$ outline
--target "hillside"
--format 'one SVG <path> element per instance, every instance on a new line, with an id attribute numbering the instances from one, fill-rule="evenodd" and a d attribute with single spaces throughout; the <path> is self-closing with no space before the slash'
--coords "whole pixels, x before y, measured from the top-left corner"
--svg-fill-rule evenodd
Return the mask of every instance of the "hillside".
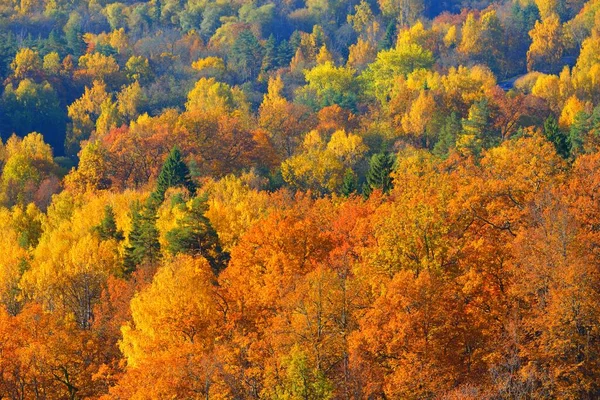
<path id="1" fill-rule="evenodd" d="M 284 400 L 349 399 L 600 399 L 600 1 L 566 0 L 163 0 L 112 2 L 105 0 L 0 0 L 0 399 L 261 399 Z"/>

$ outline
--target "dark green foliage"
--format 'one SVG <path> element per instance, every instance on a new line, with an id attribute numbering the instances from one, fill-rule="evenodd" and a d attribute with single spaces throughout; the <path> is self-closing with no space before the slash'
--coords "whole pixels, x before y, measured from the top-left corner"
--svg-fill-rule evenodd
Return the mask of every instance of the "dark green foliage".
<path id="1" fill-rule="evenodd" d="M 204 196 L 192 199 L 189 204 L 181 204 L 177 206 L 184 210 L 185 216 L 177 221 L 177 227 L 167 232 L 166 237 L 168 244 L 168 251 L 173 255 L 181 253 L 193 255 L 200 255 L 207 259 L 216 273 L 224 267 L 225 258 L 222 252 L 217 234 L 205 214 L 208 209 L 207 198 Z"/>
<path id="2" fill-rule="evenodd" d="M 580 111 L 575 117 L 572 125 L 569 132 L 568 141 L 569 155 L 577 156 L 585 152 L 585 148 L 586 137 L 588 133 L 591 129 L 590 122 L 590 117 L 586 112 Z"/>
<path id="3" fill-rule="evenodd" d="M 363 192 L 367 197 L 376 189 L 380 190 L 384 193 L 388 193 L 393 187 L 393 181 L 391 174 L 394 168 L 395 160 L 394 155 L 387 152 L 383 152 L 372 155 L 369 164 L 369 170 L 366 179 L 367 181 L 363 188 Z"/>
<path id="4" fill-rule="evenodd" d="M 553 116 L 549 116 L 544 123 L 544 134 L 549 141 L 552 142 L 557 152 L 560 156 L 564 158 L 568 158 L 570 154 L 570 148 L 569 137 L 560 129 L 556 120 Z"/>
<path id="5" fill-rule="evenodd" d="M 391 48 L 394 46 L 396 37 L 397 37 L 397 30 L 396 23 L 395 21 L 391 21 L 387 26 L 386 30 L 385 35 L 382 41 L 380 42 L 379 47 L 380 50 L 386 50 Z"/>
<path id="6" fill-rule="evenodd" d="M 357 192 L 358 188 L 358 181 L 356 176 L 354 172 L 350 168 L 346 170 L 343 181 L 341 190 L 341 194 L 346 197 L 348 197 L 353 193 Z"/>
<path id="7" fill-rule="evenodd" d="M 294 49 L 287 40 L 282 40 L 277 47 L 277 52 L 276 56 L 277 66 L 280 67 L 284 67 L 289 65 L 295 53 Z"/>
<path id="8" fill-rule="evenodd" d="M 64 27 L 64 31 L 67 44 L 67 48 L 70 54 L 77 58 L 85 53 L 86 48 L 86 44 L 83 39 L 83 31 L 81 25 L 81 17 L 76 13 L 72 13 L 68 21 Z"/>
<path id="9" fill-rule="evenodd" d="M 247 81 L 258 76 L 262 65 L 263 53 L 263 48 L 253 33 L 249 29 L 241 32 L 235 41 L 232 47 L 229 59 L 229 63 L 231 68 L 236 71 L 241 81 Z"/>
<path id="10" fill-rule="evenodd" d="M 457 137 L 460 132 L 462 128 L 460 118 L 456 113 L 452 113 L 451 115 L 446 118 L 445 122 L 440 131 L 439 136 L 438 142 L 434 145 L 433 153 L 440 156 L 445 156 L 449 153 L 451 149 L 455 147 Z"/>
<path id="11" fill-rule="evenodd" d="M 156 188 L 152 195 L 152 200 L 160 204 L 164 199 L 165 194 L 168 189 L 172 187 L 182 186 L 186 188 L 192 195 L 195 194 L 196 187 L 191 178 L 189 169 L 183 160 L 179 149 L 176 145 L 169 154 L 162 168 L 158 178 Z"/>
<path id="12" fill-rule="evenodd" d="M 160 259 L 160 252 L 159 233 L 156 227 L 156 209 L 151 200 L 142 208 L 139 203 L 134 203 L 131 210 L 132 228 L 129 235 L 129 244 L 125 247 L 124 264 L 124 275 L 128 276 L 137 269 L 138 266 L 145 263 L 153 264 Z"/>
<path id="13" fill-rule="evenodd" d="M 108 240 L 113 239 L 117 241 L 122 241 L 124 238 L 123 231 L 117 229 L 114 212 L 112 206 L 106 204 L 104 212 L 104 216 L 102 220 L 99 225 L 92 229 L 97 233 L 101 240 Z"/>
<path id="14" fill-rule="evenodd" d="M 277 66 L 276 51 L 276 44 L 275 37 L 271 34 L 267 41 L 265 43 L 264 50 L 264 54 L 262 62 L 261 72 L 267 72 Z"/>

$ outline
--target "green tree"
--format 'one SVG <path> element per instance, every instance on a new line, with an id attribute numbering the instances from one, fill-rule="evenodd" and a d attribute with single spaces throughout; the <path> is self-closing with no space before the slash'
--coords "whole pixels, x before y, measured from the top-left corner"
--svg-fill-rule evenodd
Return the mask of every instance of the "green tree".
<path id="1" fill-rule="evenodd" d="M 556 150 L 559 155 L 564 158 L 568 158 L 570 154 L 570 147 L 569 138 L 560 128 L 557 121 L 553 116 L 549 116 L 544 123 L 544 134 L 549 141 L 553 143 Z"/>
<path id="2" fill-rule="evenodd" d="M 261 69 L 263 57 L 263 49 L 254 34 L 249 30 L 245 30 L 240 33 L 234 43 L 231 50 L 229 61 L 231 68 L 236 71 L 239 77 L 243 81 L 253 79 L 258 75 Z"/>
<path id="3" fill-rule="evenodd" d="M 380 190 L 384 193 L 389 193 L 393 186 L 393 178 L 390 176 L 393 171 L 395 163 L 395 156 L 385 151 L 373 155 L 370 160 L 369 165 L 369 170 L 366 179 L 367 181 L 363 189 L 363 193 L 368 196 L 376 189 Z"/>
<path id="4" fill-rule="evenodd" d="M 121 242 L 124 238 L 123 231 L 117 229 L 114 211 L 111 205 L 105 205 L 104 216 L 102 220 L 99 225 L 95 226 L 93 229 L 99 236 L 101 240 L 108 240 L 113 239 Z"/>
<path id="5" fill-rule="evenodd" d="M 185 187 L 192 195 L 195 194 L 196 187 L 190 176 L 190 171 L 188 167 L 185 163 L 182 158 L 181 152 L 176 145 L 169 154 L 162 168 L 158 178 L 156 188 L 151 197 L 156 202 L 161 203 L 164 199 L 167 189 L 174 187 L 181 186 Z"/>
<path id="6" fill-rule="evenodd" d="M 153 264 L 160 258 L 160 252 L 159 233 L 156 224 L 157 217 L 155 204 L 150 198 L 143 207 L 137 202 L 132 205 L 131 212 L 132 227 L 129 236 L 129 244 L 125 247 L 124 264 L 124 275 L 128 276 L 137 269 L 138 266 L 146 262 Z"/>
<path id="7" fill-rule="evenodd" d="M 445 123 L 440 130 L 438 142 L 434 145 L 433 153 L 440 156 L 446 156 L 451 149 L 455 147 L 458 134 L 461 132 L 462 128 L 461 122 L 459 116 L 454 112 L 449 116 L 447 117 Z"/>
<path id="8" fill-rule="evenodd" d="M 261 72 L 265 73 L 277 66 L 276 49 L 276 43 L 274 35 L 271 34 L 267 41 L 265 43 L 264 50 L 264 54 L 262 62 Z"/>
<path id="9" fill-rule="evenodd" d="M 348 197 L 354 193 L 358 190 L 358 183 L 356 175 L 351 168 L 346 170 L 344 177 L 342 185 L 341 192 L 343 196 Z"/>
<path id="10" fill-rule="evenodd" d="M 168 250 L 171 254 L 175 255 L 182 253 L 193 255 L 200 255 L 207 259 L 216 273 L 222 269 L 225 258 L 223 255 L 217 234 L 209 220 L 204 214 L 208 211 L 207 196 L 202 196 L 194 198 L 187 203 L 182 203 L 178 206 L 184 209 L 184 216 L 177 221 L 177 227 L 167 232 L 166 237 L 168 244 Z"/>
<path id="11" fill-rule="evenodd" d="M 573 155 L 575 157 L 585 152 L 586 137 L 587 137 L 590 130 L 590 117 L 585 111 L 580 111 L 575 117 L 573 123 L 570 128 L 569 133 L 567 140 L 568 141 L 567 146 L 569 150 L 569 154 Z"/>

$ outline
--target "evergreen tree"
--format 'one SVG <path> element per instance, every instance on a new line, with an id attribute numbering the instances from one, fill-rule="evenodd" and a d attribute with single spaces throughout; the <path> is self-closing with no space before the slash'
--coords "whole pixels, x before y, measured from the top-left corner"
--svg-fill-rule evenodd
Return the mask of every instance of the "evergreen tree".
<path id="1" fill-rule="evenodd" d="M 279 44 L 277 48 L 276 61 L 276 65 L 279 67 L 284 67 L 289 65 L 294 56 L 294 49 L 287 40 L 282 40 Z"/>
<path id="2" fill-rule="evenodd" d="M 574 158 L 581 154 L 585 152 L 584 146 L 586 141 L 585 139 L 587 135 L 590 130 L 590 116 L 582 110 L 581 112 L 577 113 L 574 119 L 573 123 L 570 128 L 568 139 L 568 145 L 569 152 Z"/>
<path id="3" fill-rule="evenodd" d="M 193 196 L 195 193 L 196 187 L 191 178 L 189 169 L 183 160 L 179 149 L 176 145 L 169 154 L 162 168 L 158 178 L 156 188 L 152 195 L 152 201 L 157 202 L 156 208 L 164 199 L 166 191 L 171 187 L 182 186 L 186 188 Z"/>
<path id="4" fill-rule="evenodd" d="M 276 43 L 275 38 L 272 33 L 265 44 L 264 49 L 264 54 L 262 62 L 261 72 L 265 73 L 274 68 L 277 67 L 276 50 Z"/>
<path id="5" fill-rule="evenodd" d="M 447 117 L 445 123 L 440 131 L 439 138 L 438 142 L 434 145 L 433 153 L 437 155 L 442 157 L 447 156 L 450 150 L 455 146 L 458 134 L 460 133 L 462 128 L 460 119 L 457 114 L 453 112 L 450 116 Z"/>
<path id="6" fill-rule="evenodd" d="M 393 47 L 395 43 L 395 40 L 397 36 L 397 30 L 396 23 L 395 21 L 391 21 L 387 26 L 385 34 L 383 40 L 380 42 L 379 47 L 380 50 L 387 50 Z"/>
<path id="7" fill-rule="evenodd" d="M 263 49 L 261 45 L 251 30 L 245 30 L 240 33 L 232 46 L 231 54 L 229 61 L 231 66 L 238 74 L 239 78 L 243 81 L 247 81 L 257 76 L 261 69 Z"/>
<path id="8" fill-rule="evenodd" d="M 384 193 L 389 193 L 393 186 L 393 180 L 391 176 L 395 162 L 395 157 L 391 154 L 387 152 L 382 152 L 373 155 L 369 163 L 369 170 L 366 177 L 367 181 L 363 189 L 364 195 L 369 196 L 374 189 L 379 189 Z"/>
<path id="9" fill-rule="evenodd" d="M 348 197 L 354 193 L 358 190 L 358 182 L 355 174 L 352 169 L 348 168 L 345 173 L 342 185 L 341 192 L 343 196 Z"/>
<path id="10" fill-rule="evenodd" d="M 474 103 L 469 110 L 468 118 L 462 120 L 462 132 L 460 144 L 463 149 L 467 149 L 472 154 L 478 158 L 484 148 L 489 148 L 498 144 L 499 139 L 489 127 L 490 112 L 487 99 L 482 100 Z"/>
<path id="11" fill-rule="evenodd" d="M 549 116 L 544 123 L 544 134 L 547 139 L 552 142 L 557 152 L 560 156 L 564 158 L 568 158 L 570 153 L 570 148 L 569 137 L 560 129 L 556 119 L 552 116 Z"/>
<path id="12" fill-rule="evenodd" d="M 98 234 L 101 240 L 105 240 L 114 239 L 121 242 L 124 238 L 123 232 L 117 229 L 114 212 L 112 206 L 106 204 L 104 212 L 104 216 L 102 220 L 98 226 L 94 227 L 94 231 Z"/>
<path id="13" fill-rule="evenodd" d="M 80 56 L 85 53 L 86 45 L 83 39 L 83 31 L 81 27 L 81 17 L 74 11 L 70 16 L 68 21 L 64 27 L 65 36 L 69 53 L 73 55 L 76 59 Z"/>
<path id="14" fill-rule="evenodd" d="M 129 245 L 125 247 L 124 266 L 124 274 L 127 276 L 136 270 L 138 265 L 147 262 L 151 264 L 155 263 L 160 257 L 160 244 L 158 239 L 159 233 L 156 227 L 156 209 L 152 200 L 150 198 L 145 206 L 141 207 L 139 203 L 134 203 L 131 210 L 132 228 L 129 237 Z"/>
<path id="15" fill-rule="evenodd" d="M 185 209 L 185 216 L 177 221 L 177 227 L 167 232 L 166 237 L 168 244 L 168 250 L 173 255 L 183 253 L 194 255 L 200 255 L 207 259 L 215 272 L 221 271 L 225 260 L 220 246 L 217 234 L 205 214 L 208 209 L 207 198 L 204 196 L 192 199 L 188 205 L 184 203 L 179 206 Z"/>

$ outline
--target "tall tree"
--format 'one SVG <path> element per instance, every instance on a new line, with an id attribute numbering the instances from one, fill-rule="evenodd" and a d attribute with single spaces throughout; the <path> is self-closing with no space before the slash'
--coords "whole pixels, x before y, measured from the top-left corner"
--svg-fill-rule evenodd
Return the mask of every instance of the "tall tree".
<path id="1" fill-rule="evenodd" d="M 367 181 L 363 188 L 363 192 L 367 197 L 371 194 L 373 190 L 378 189 L 387 194 L 393 188 L 393 181 L 391 174 L 394 168 L 395 160 L 395 156 L 385 151 L 373 155 L 369 163 L 369 170 L 366 177 Z"/>
<path id="2" fill-rule="evenodd" d="M 152 194 L 152 199 L 159 203 L 163 201 L 166 191 L 170 188 L 180 186 L 185 187 L 192 195 L 195 194 L 196 186 L 191 178 L 189 169 L 183 160 L 181 152 L 176 145 L 169 154 L 162 168 L 158 178 L 155 191 Z"/>

